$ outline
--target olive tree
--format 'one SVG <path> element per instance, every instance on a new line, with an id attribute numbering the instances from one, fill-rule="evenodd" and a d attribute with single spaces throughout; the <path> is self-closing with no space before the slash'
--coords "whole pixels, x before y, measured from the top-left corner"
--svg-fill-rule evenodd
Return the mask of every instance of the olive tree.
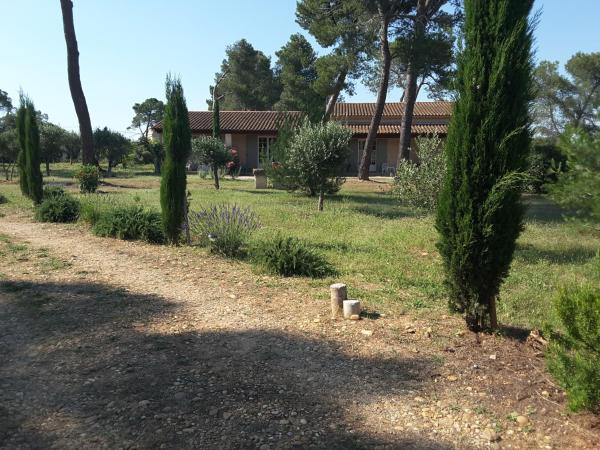
<path id="1" fill-rule="evenodd" d="M 318 210 L 323 211 L 324 196 L 328 192 L 334 192 L 341 183 L 342 179 L 337 176 L 340 172 L 341 167 L 349 153 L 349 144 L 352 134 L 350 130 L 336 123 L 331 122 L 312 124 L 307 120 L 298 130 L 291 143 L 285 163 L 286 169 L 294 179 L 294 183 L 297 187 L 318 195 Z"/>
<path id="2" fill-rule="evenodd" d="M 192 140 L 192 160 L 199 164 L 210 165 L 213 175 L 215 188 L 218 190 L 220 188 L 219 181 L 219 169 L 225 165 L 230 160 L 230 156 L 228 151 L 223 143 L 219 138 L 214 137 L 203 136 Z"/>

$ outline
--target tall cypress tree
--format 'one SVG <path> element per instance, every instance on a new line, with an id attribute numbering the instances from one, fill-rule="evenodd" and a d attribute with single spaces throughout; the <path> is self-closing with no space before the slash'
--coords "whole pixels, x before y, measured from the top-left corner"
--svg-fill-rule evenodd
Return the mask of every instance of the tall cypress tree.
<path id="1" fill-rule="evenodd" d="M 20 107 L 17 113 L 17 129 L 20 152 L 18 158 L 20 181 L 20 186 L 23 194 L 29 197 L 37 204 L 41 202 L 43 194 L 43 180 L 40 168 L 41 159 L 40 140 L 40 135 L 35 108 L 33 102 L 27 97 L 21 94 L 20 103 Z"/>
<path id="2" fill-rule="evenodd" d="M 160 195 L 163 225 L 167 239 L 171 244 L 178 244 L 186 210 L 186 166 L 191 150 L 191 133 L 187 108 L 182 85 L 179 79 L 168 75 L 166 82 L 166 94 L 167 102 L 163 122 L 163 133 L 165 156 L 162 172 Z"/>
<path id="3" fill-rule="evenodd" d="M 438 208 L 436 226 L 440 234 L 439 249 L 444 261 L 451 308 L 464 313 L 468 327 L 474 331 L 497 327 L 496 303 L 501 283 L 507 275 L 515 247 L 515 242 L 522 229 L 524 208 L 520 201 L 522 181 L 531 139 L 528 105 L 532 98 L 532 24 L 528 18 L 534 0 L 465 0 L 465 49 L 459 60 L 458 87 L 459 95 L 449 129 L 446 149 L 448 169 Z"/>

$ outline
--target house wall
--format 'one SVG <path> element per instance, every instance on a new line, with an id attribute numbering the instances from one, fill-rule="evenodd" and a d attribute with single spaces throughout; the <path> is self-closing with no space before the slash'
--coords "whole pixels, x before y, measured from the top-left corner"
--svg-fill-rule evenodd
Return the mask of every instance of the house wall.
<path id="1" fill-rule="evenodd" d="M 378 174 L 382 174 L 383 165 L 394 168 L 397 166 L 399 147 L 400 143 L 399 138 L 378 138 L 376 141 L 376 170 L 371 173 Z M 343 169 L 344 173 L 348 175 L 356 175 L 358 172 L 358 167 L 360 163 L 360 157 L 362 154 L 362 148 L 359 152 L 359 142 L 365 138 L 353 138 L 350 142 L 350 152 Z M 418 161 L 416 140 L 413 138 L 411 141 L 411 148 L 410 159 L 416 162 Z"/>
<path id="2" fill-rule="evenodd" d="M 232 140 L 231 144 L 233 148 L 237 149 L 240 160 L 240 164 L 243 166 L 247 166 L 247 136 L 244 134 L 232 134 Z"/>

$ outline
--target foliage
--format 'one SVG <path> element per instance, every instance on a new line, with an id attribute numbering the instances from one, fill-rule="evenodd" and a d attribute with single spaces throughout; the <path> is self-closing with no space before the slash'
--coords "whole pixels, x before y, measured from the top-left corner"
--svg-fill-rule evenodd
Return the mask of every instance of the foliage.
<path id="1" fill-rule="evenodd" d="M 219 169 L 225 166 L 227 162 L 231 160 L 231 155 L 219 137 L 201 136 L 192 140 L 192 153 L 191 160 L 199 164 L 203 164 L 211 166 L 216 190 L 219 189 Z"/>
<path id="2" fill-rule="evenodd" d="M 67 193 L 62 188 L 56 187 L 45 187 L 42 202 L 36 206 L 35 213 L 36 220 L 42 222 L 68 223 L 77 221 L 80 213 L 80 204 L 76 199 Z"/>
<path id="3" fill-rule="evenodd" d="M 151 128 L 163 119 L 164 111 L 165 106 L 163 102 L 155 98 L 149 98 L 140 103 L 135 103 L 132 108 L 134 112 L 134 116 L 132 119 L 131 128 L 137 128 L 140 133 L 140 137 L 145 140 L 149 140 L 149 133 Z"/>
<path id="4" fill-rule="evenodd" d="M 312 195 L 319 194 L 319 210 L 322 210 L 324 195 L 338 190 L 343 180 L 337 176 L 349 150 L 349 142 L 352 135 L 350 130 L 336 123 L 315 124 L 305 121 L 292 139 L 287 155 L 281 165 L 281 169 L 285 171 L 285 185 L 294 190 L 302 190 Z"/>
<path id="5" fill-rule="evenodd" d="M 558 176 L 566 167 L 566 157 L 562 152 L 558 146 L 552 143 L 542 142 L 535 142 L 532 147 L 531 152 L 528 158 L 528 173 L 530 180 L 527 185 L 527 189 L 532 192 L 539 193 L 545 192 L 545 185 L 551 183 L 556 183 Z"/>
<path id="6" fill-rule="evenodd" d="M 0 164 L 6 180 L 12 179 L 13 172 L 19 153 L 19 146 L 16 129 L 12 128 L 0 132 Z"/>
<path id="7" fill-rule="evenodd" d="M 18 160 L 21 190 L 23 194 L 33 200 L 35 204 L 39 204 L 42 200 L 43 194 L 43 185 L 42 175 L 40 169 L 40 135 L 38 125 L 38 119 L 33 102 L 27 97 L 21 94 L 21 104 L 17 112 L 17 132 L 20 149 Z"/>
<path id="8" fill-rule="evenodd" d="M 535 95 L 532 111 L 536 127 L 536 133 L 542 137 L 553 140 L 558 138 L 568 127 L 580 128 L 592 132 L 600 129 L 600 52 L 586 53 L 578 52 L 569 59 L 565 66 L 566 75 L 560 74 L 558 62 L 541 61 L 534 71 Z"/>
<path id="9" fill-rule="evenodd" d="M 429 138 L 423 137 L 417 138 L 417 149 L 419 162 L 403 159 L 399 162 L 392 192 L 402 204 L 431 211 L 435 210 L 440 192 L 446 173 L 446 159 L 442 140 L 437 136 Z"/>
<path id="10" fill-rule="evenodd" d="M 590 285 L 572 286 L 561 289 L 555 303 L 557 311 L 566 333 L 562 334 L 553 333 L 547 353 L 547 359 L 548 369 L 567 392 L 569 407 L 575 411 L 583 409 L 595 412 L 600 412 L 600 289 L 597 284 L 594 286 Z M 600 252 L 597 256 L 598 273 L 597 281 L 600 281 Z"/>
<path id="11" fill-rule="evenodd" d="M 42 124 L 40 128 L 41 159 L 46 164 L 46 174 L 50 176 L 49 163 L 60 161 L 63 154 L 65 145 L 68 138 L 68 131 L 59 126 L 48 122 Z"/>
<path id="12" fill-rule="evenodd" d="M 147 140 L 141 137 L 134 146 L 134 161 L 139 164 L 153 163 L 154 169 L 154 175 L 160 175 L 163 161 L 165 156 L 163 144 L 157 141 Z"/>
<path id="13" fill-rule="evenodd" d="M 169 75 L 166 82 L 166 93 L 167 103 L 163 123 L 163 138 L 165 153 L 165 158 L 163 166 L 160 191 L 161 201 L 162 220 L 166 238 L 170 244 L 178 244 L 186 211 L 186 166 L 191 150 L 191 133 L 187 108 L 182 85 L 179 79 L 173 78 Z"/>
<path id="14" fill-rule="evenodd" d="M 373 42 L 375 38 L 372 27 L 366 25 L 370 23 L 365 7 L 365 2 L 358 0 L 299 0 L 296 6 L 296 20 L 298 24 L 315 38 L 320 46 L 331 49 L 330 53 L 319 57 L 315 62 L 317 77 L 314 84 L 314 90 L 324 97 L 329 97 L 328 107 L 323 119 L 327 120 L 342 91 L 352 94 L 354 90 L 354 81 L 362 76 L 363 64 L 372 50 Z"/>
<path id="15" fill-rule="evenodd" d="M 596 221 L 600 221 L 600 131 L 590 133 L 582 130 L 570 129 L 560 138 L 560 148 L 567 158 L 566 168 L 565 172 L 558 172 L 558 182 L 549 188 L 551 195 L 558 203 L 572 211 L 581 218 Z"/>
<path id="16" fill-rule="evenodd" d="M 317 57 L 311 45 L 303 35 L 296 33 L 291 36 L 287 44 L 276 52 L 277 60 L 275 70 L 282 86 L 282 90 L 279 100 L 275 105 L 275 109 L 283 111 L 304 111 L 313 122 L 320 120 L 324 112 L 325 96 L 315 90 L 314 86 L 317 79 L 316 61 Z"/>
<path id="17" fill-rule="evenodd" d="M 112 237 L 125 240 L 141 240 L 151 243 L 160 244 L 165 242 L 165 237 L 162 226 L 161 215 L 156 211 L 147 209 L 140 205 L 132 205 L 128 206 L 120 206 L 106 211 L 98 217 L 91 230 L 98 236 Z"/>
<path id="18" fill-rule="evenodd" d="M 498 0 L 494 2 L 481 2 L 477 0 L 465 0 L 465 50 L 459 60 L 457 85 L 459 94 L 449 128 L 446 146 L 447 162 L 447 173 L 439 201 L 436 227 L 440 236 L 438 247 L 444 262 L 450 307 L 465 314 L 467 325 L 473 331 L 496 327 L 496 300 L 501 284 L 508 274 L 517 238 L 522 230 L 524 209 L 521 203 L 521 190 L 526 177 L 522 172 L 525 168 L 531 140 L 529 128 L 529 103 L 531 98 L 532 42 L 532 28 L 528 18 L 534 0 Z"/>
<path id="19" fill-rule="evenodd" d="M 98 167 L 94 165 L 85 165 L 76 173 L 75 178 L 78 180 L 81 193 L 92 193 L 96 192 L 99 182 L 99 177 L 100 175 Z"/>
<path id="20" fill-rule="evenodd" d="M 219 91 L 225 93 L 221 101 L 221 107 L 225 110 L 271 110 L 279 97 L 281 88 L 271 67 L 270 59 L 263 52 L 256 50 L 247 40 L 243 39 L 226 48 L 226 58 L 222 62 L 220 72 L 216 74 L 215 81 L 219 80 L 226 74 L 219 85 Z M 206 101 L 212 108 L 212 98 Z"/>
<path id="21" fill-rule="evenodd" d="M 5 194 L 0 193 L 0 204 L 5 204 L 9 202 L 8 198 L 4 195 Z"/>
<path id="22" fill-rule="evenodd" d="M 314 251 L 308 244 L 294 237 L 287 237 L 277 236 L 272 240 L 259 242 L 254 250 L 254 258 L 258 265 L 270 273 L 278 274 L 284 276 L 305 276 L 313 278 L 320 278 L 335 274 L 336 272 L 333 266 L 327 262 L 323 255 Z"/>
<path id="23" fill-rule="evenodd" d="M 97 128 L 93 134 L 95 151 L 98 159 L 104 158 L 107 160 L 108 168 L 107 173 L 110 178 L 112 172 L 112 168 L 118 164 L 123 162 L 129 154 L 132 148 L 129 140 L 119 132 L 115 132 L 105 127 L 103 129 Z"/>
<path id="24" fill-rule="evenodd" d="M 259 226 L 258 219 L 252 210 L 235 205 L 220 204 L 210 206 L 190 214 L 190 229 L 194 238 L 203 244 L 208 244 L 212 252 L 230 257 L 240 256 L 244 251 L 244 247 L 247 243 L 250 236 Z"/>

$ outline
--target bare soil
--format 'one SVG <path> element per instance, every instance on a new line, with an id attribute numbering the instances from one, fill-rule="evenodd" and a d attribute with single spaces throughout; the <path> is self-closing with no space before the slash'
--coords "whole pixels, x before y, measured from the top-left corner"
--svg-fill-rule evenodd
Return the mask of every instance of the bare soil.
<path id="1" fill-rule="evenodd" d="M 82 449 L 210 448 L 227 449 L 317 448 L 336 449 L 382 448 L 423 449 L 470 448 L 600 448 L 600 424 L 597 416 L 568 414 L 562 392 L 548 377 L 540 351 L 526 341 L 527 330 L 505 330 L 504 335 L 476 335 L 466 331 L 460 317 L 435 315 L 428 320 L 411 318 L 390 308 L 356 322 L 330 320 L 326 286 L 316 289 L 304 280 L 286 280 L 255 274 L 244 264 L 213 257 L 198 249 L 154 246 L 94 237 L 82 226 L 31 223 L 26 215 L 10 214 L 0 219 L 0 274 L 0 447 L 8 449 L 49 448 Z"/>

